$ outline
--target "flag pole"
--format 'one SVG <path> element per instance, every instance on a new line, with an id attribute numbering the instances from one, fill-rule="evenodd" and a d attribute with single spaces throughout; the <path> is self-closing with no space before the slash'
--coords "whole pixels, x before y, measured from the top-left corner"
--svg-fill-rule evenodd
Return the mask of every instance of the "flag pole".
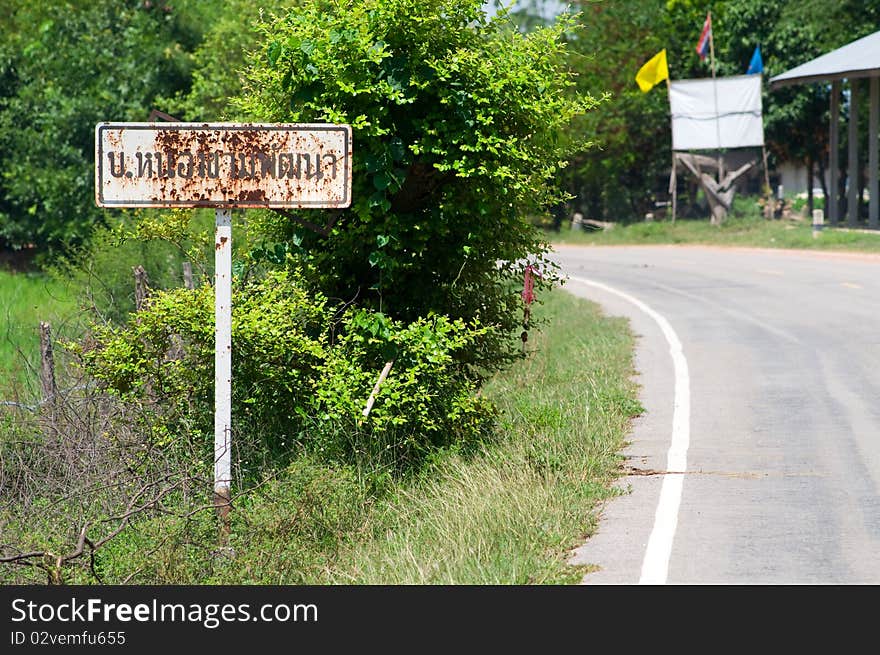
<path id="1" fill-rule="evenodd" d="M 710 56 L 710 64 L 713 83 L 713 88 L 716 118 L 716 133 L 718 148 L 718 159 L 717 163 L 718 169 L 718 181 L 720 185 L 723 175 L 721 148 L 720 115 L 719 116 L 716 74 L 714 54 L 714 29 L 711 24 L 711 10 L 708 14 L 710 27 L 709 34 Z"/>
<path id="2" fill-rule="evenodd" d="M 676 160 L 674 148 L 672 148 L 672 165 L 670 179 L 671 205 L 672 209 L 672 223 L 674 223 L 676 219 L 677 201 L 677 189 L 676 166 Z M 671 112 L 671 83 L 667 74 L 666 82 Z"/>
<path id="3" fill-rule="evenodd" d="M 762 142 L 762 154 L 764 173 L 765 192 L 767 197 L 766 214 L 765 218 L 773 218 L 775 215 L 775 203 L 774 203 L 772 190 L 770 185 L 767 153 L 766 144 Z M 762 70 L 760 74 L 763 82 L 763 65 Z M 812 179 L 808 182 L 812 185 Z"/>

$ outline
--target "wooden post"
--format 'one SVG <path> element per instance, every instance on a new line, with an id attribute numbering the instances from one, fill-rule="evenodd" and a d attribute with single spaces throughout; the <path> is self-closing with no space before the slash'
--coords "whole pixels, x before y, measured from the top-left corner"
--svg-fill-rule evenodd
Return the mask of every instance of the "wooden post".
<path id="1" fill-rule="evenodd" d="M 365 407 L 361 414 L 365 419 L 369 414 L 375 401 L 375 398 L 379 391 L 381 385 L 386 378 L 394 362 L 393 358 L 391 361 L 386 362 L 377 380 L 371 393 L 370 394 Z"/>
<path id="2" fill-rule="evenodd" d="M 54 406 L 56 402 L 57 390 L 55 375 L 53 348 L 51 334 L 51 327 L 49 323 L 41 321 L 39 325 L 40 333 L 41 370 L 41 384 L 43 399 L 47 402 Z"/>
<path id="3" fill-rule="evenodd" d="M 190 290 L 194 289 L 192 270 L 191 262 L 187 261 L 183 261 L 183 272 L 184 284 L 185 288 Z"/>
<path id="4" fill-rule="evenodd" d="M 149 282 L 147 274 L 144 268 L 140 265 L 133 268 L 135 283 L 135 306 L 137 311 L 141 311 L 146 306 L 146 302 L 149 294 Z"/>
<path id="5" fill-rule="evenodd" d="M 775 212 L 772 189 L 769 180 L 768 162 L 767 157 L 766 147 L 762 145 L 762 153 L 764 173 L 765 193 L 767 203 L 765 207 L 765 218 L 773 218 Z"/>

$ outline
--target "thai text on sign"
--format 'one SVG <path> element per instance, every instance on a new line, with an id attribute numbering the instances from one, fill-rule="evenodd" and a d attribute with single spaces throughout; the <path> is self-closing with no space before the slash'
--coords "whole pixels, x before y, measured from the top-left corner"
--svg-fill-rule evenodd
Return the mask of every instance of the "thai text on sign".
<path id="1" fill-rule="evenodd" d="M 316 124 L 101 123 L 96 126 L 96 204 L 107 207 L 337 207 L 348 207 L 351 201 L 351 128 L 347 125 Z"/>

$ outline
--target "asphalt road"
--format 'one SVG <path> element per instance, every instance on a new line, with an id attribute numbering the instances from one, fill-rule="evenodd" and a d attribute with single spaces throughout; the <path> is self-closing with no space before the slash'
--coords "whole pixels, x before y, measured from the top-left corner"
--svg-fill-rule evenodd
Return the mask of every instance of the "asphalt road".
<path id="1" fill-rule="evenodd" d="M 625 460 L 631 472 L 621 483 L 631 491 L 605 504 L 597 533 L 575 552 L 572 562 L 600 567 L 583 578 L 586 584 L 880 584 L 880 256 L 700 247 L 557 247 L 554 258 L 570 278 L 564 289 L 599 303 L 608 314 L 628 317 L 637 339 L 636 368 L 644 414 L 635 420 Z"/>

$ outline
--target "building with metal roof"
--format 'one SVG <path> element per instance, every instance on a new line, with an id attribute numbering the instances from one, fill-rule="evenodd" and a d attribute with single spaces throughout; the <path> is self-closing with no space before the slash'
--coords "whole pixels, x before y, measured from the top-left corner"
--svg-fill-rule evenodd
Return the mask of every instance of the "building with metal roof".
<path id="1" fill-rule="evenodd" d="M 827 209 L 829 224 L 836 225 L 840 219 L 840 205 L 837 196 L 839 173 L 838 149 L 839 140 L 840 101 L 843 82 L 847 84 L 849 92 L 848 157 L 848 173 L 853 182 L 848 185 L 846 225 L 857 226 L 858 196 L 859 185 L 854 182 L 854 172 L 858 170 L 858 109 L 863 86 L 862 79 L 868 78 L 869 113 L 868 166 L 868 190 L 869 196 L 868 227 L 877 229 L 880 212 L 880 194 L 878 190 L 878 118 L 880 114 L 880 30 L 804 63 L 770 79 L 771 91 L 787 85 L 810 83 L 831 83 L 830 118 L 830 160 L 829 164 L 831 201 Z"/>

